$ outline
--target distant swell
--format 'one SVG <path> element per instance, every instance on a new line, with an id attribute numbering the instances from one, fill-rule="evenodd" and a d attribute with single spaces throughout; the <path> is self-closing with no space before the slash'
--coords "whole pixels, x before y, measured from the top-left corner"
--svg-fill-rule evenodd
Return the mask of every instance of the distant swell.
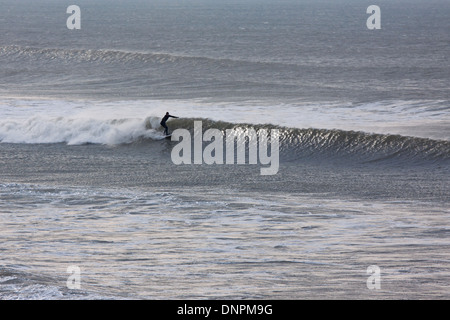
<path id="1" fill-rule="evenodd" d="M 288 128 L 269 125 L 259 125 L 239 124 L 201 119 L 184 119 L 172 119 L 169 124 L 171 130 L 182 128 L 189 129 L 192 133 L 195 120 L 201 120 L 203 129 L 215 128 L 224 132 L 228 129 L 252 127 L 257 131 L 263 128 L 269 130 L 274 129 L 280 129 L 280 155 L 285 161 L 312 160 L 327 161 L 354 160 L 365 163 L 373 163 L 387 161 L 393 161 L 400 164 L 407 163 L 428 161 L 437 162 L 450 162 L 450 142 L 405 136 L 384 134 L 373 134 L 361 132 L 338 130 Z M 104 119 L 70 118 L 61 117 L 55 118 L 33 117 L 25 120 L 8 121 L 0 120 L 0 142 L 5 143 L 65 143 L 70 145 L 85 144 L 96 144 L 115 145 L 135 143 L 142 143 L 163 139 L 158 117 L 149 117 L 145 119 Z"/>
<path id="2" fill-rule="evenodd" d="M 0 72 L 0 94 L 8 95 L 31 96 L 96 97 L 108 98 L 120 96 L 122 98 L 176 98 L 207 97 L 211 96 L 237 94 L 247 97 L 257 90 L 267 92 L 266 88 L 278 85 L 278 80 L 266 76 L 272 72 L 288 75 L 292 67 L 283 64 L 207 56 L 192 56 L 179 53 L 149 52 L 103 49 L 76 49 L 6 46 L 0 48 L 0 59 L 5 66 Z"/>
<path id="3" fill-rule="evenodd" d="M 8 46 L 0 47 L 0 55 L 15 62 L 22 60 L 27 61 L 40 59 L 51 60 L 57 60 L 69 62 L 101 62 L 102 64 L 115 63 L 130 63 L 134 62 L 151 63 L 176 63 L 201 64 L 208 63 L 220 65 L 242 63 L 250 63 L 250 61 L 242 61 L 223 58 L 218 59 L 209 57 L 182 55 L 177 55 L 165 53 L 151 52 L 138 52 L 120 50 L 84 49 L 43 48 L 33 47 L 13 46 Z"/>

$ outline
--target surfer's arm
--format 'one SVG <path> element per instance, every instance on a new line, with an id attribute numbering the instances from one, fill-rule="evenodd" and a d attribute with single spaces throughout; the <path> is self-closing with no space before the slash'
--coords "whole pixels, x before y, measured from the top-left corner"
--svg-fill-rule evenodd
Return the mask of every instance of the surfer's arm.
<path id="1" fill-rule="evenodd" d="M 179 118 L 180 117 L 169 115 L 169 117 L 175 118 Z"/>

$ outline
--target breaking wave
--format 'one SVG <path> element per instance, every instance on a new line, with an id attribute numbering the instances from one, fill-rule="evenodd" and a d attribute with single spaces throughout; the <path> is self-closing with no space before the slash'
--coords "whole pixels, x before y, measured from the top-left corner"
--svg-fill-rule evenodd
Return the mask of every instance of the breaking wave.
<path id="1" fill-rule="evenodd" d="M 367 163 L 385 161 L 398 161 L 402 163 L 418 161 L 443 161 L 448 162 L 450 158 L 450 142 L 447 141 L 387 134 L 376 134 L 354 131 L 317 129 L 312 128 L 302 129 L 268 125 L 260 125 L 240 124 L 196 118 L 172 119 L 169 125 L 171 130 L 182 128 L 188 129 L 193 133 L 194 121 L 201 121 L 203 131 L 212 128 L 222 130 L 241 128 L 267 129 L 267 130 L 278 129 L 280 134 L 280 154 L 284 160 L 288 161 L 300 159 L 308 159 L 335 160 L 351 158 L 358 161 Z M 40 143 L 64 143 L 69 145 L 92 144 L 114 145 L 147 143 L 164 138 L 158 117 L 109 119 L 92 119 L 59 117 L 51 118 L 45 118 L 41 116 L 36 116 L 25 120 L 5 121 L 0 121 L 0 142 L 5 143 L 33 144 Z"/>

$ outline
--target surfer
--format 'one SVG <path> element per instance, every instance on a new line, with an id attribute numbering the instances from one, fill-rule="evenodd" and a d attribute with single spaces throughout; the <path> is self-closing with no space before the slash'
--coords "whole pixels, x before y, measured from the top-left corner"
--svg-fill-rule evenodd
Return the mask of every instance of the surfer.
<path id="1" fill-rule="evenodd" d="M 169 118 L 170 117 L 175 118 L 179 118 L 175 116 L 169 114 L 169 112 L 166 112 L 165 116 L 162 119 L 160 123 L 163 128 L 164 126 L 164 133 L 165 135 L 169 135 L 168 128 L 166 124 L 166 122 Z"/>

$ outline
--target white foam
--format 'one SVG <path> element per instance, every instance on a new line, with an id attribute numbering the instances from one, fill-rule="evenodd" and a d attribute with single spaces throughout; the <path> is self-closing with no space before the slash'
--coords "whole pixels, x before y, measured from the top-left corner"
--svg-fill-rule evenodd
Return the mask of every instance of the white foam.
<path id="1" fill-rule="evenodd" d="M 285 104 L 276 106 L 254 102 L 237 104 L 225 103 L 208 103 L 194 100 L 186 101 L 160 101 L 156 100 L 116 101 L 111 102 L 46 100 L 42 99 L 0 99 L 0 141 L 12 143 L 53 143 L 64 142 L 68 144 L 81 144 L 88 143 L 111 144 L 129 143 L 141 137 L 159 139 L 161 135 L 158 131 L 160 119 L 167 111 L 182 118 L 207 118 L 212 120 L 236 123 L 267 124 L 297 128 L 339 129 L 391 134 L 398 134 L 437 139 L 450 140 L 450 125 L 449 108 L 446 101 L 393 101 L 379 102 L 356 105 L 349 103 L 334 102 Z M 145 124 L 150 124 L 151 130 Z"/>
<path id="2" fill-rule="evenodd" d="M 53 101 L 37 100 L 12 100 L 1 103 L 0 124 L 0 141 L 6 143 L 58 143 L 62 142 L 72 145 L 91 143 L 105 144 L 112 145 L 132 142 L 139 138 L 158 138 L 161 134 L 154 129 L 147 130 L 145 116 L 126 112 L 126 108 L 114 108 L 108 105 L 94 105 L 84 102 Z"/>
<path id="3" fill-rule="evenodd" d="M 55 117 L 35 116 L 26 120 L 4 121 L 0 121 L 0 139 L 2 142 L 17 143 L 55 143 L 64 142 L 71 145 L 90 143 L 107 144 L 111 145 L 132 142 L 141 137 L 149 138 L 159 136 L 155 130 L 146 130 L 145 123 L 142 119 L 104 119 L 64 117 Z"/>

